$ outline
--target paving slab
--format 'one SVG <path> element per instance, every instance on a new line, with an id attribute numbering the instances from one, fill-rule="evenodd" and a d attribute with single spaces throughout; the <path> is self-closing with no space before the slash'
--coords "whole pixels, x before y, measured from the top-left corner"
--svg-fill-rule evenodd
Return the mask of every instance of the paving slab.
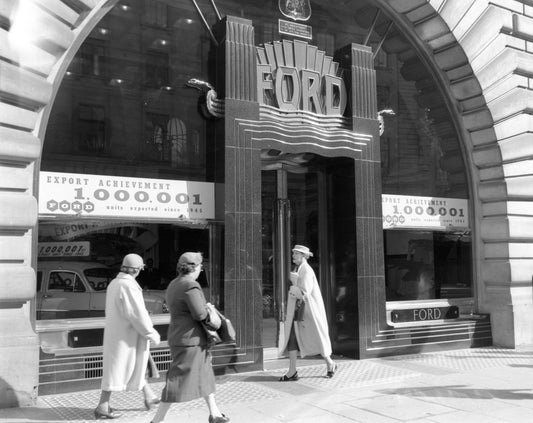
<path id="1" fill-rule="evenodd" d="M 288 360 L 265 362 L 265 371 L 236 374 L 229 374 L 217 377 L 217 402 L 220 409 L 236 423 L 397 423 L 401 422 L 432 423 L 447 422 L 524 423 L 533 421 L 533 349 L 512 350 L 492 347 L 400 356 L 358 361 L 337 357 L 338 371 L 332 379 L 325 378 L 325 365 L 322 359 L 298 360 L 300 380 L 293 382 L 280 382 L 279 378 L 288 368 Z M 94 422 L 93 410 L 101 392 L 95 388 L 79 392 L 40 396 L 35 406 L 0 410 L 0 423 L 34 422 L 73 423 Z M 141 392 L 119 392 L 112 395 L 112 405 L 124 414 L 116 423 L 148 423 L 155 413 L 144 409 Z M 202 398 L 188 403 L 172 404 L 166 422 L 206 423 L 208 419 L 207 408 Z M 163 387 L 163 382 L 150 383 L 155 393 L 159 395 Z"/>

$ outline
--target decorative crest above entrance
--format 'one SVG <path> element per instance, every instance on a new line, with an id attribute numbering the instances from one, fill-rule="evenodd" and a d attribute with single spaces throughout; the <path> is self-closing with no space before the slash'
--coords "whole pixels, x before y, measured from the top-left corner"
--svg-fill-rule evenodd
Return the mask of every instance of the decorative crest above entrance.
<path id="1" fill-rule="evenodd" d="M 279 9 L 283 15 L 294 20 L 307 21 L 310 17 L 312 12 L 311 9 L 310 0 L 279 0 Z"/>

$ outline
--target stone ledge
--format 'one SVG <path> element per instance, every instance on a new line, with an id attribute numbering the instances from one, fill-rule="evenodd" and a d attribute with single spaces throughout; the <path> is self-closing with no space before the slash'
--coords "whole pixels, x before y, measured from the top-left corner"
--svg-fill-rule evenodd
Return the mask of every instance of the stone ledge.
<path id="1" fill-rule="evenodd" d="M 27 230 L 33 227 L 37 222 L 38 209 L 37 200 L 34 196 L 20 193 L 0 192 L 0 203 L 2 206 L 0 209 L 0 229 L 17 230 Z"/>
<path id="2" fill-rule="evenodd" d="M 508 215 L 512 215 L 533 216 L 533 200 L 531 201 L 503 201 L 484 203 L 481 205 L 482 213 L 483 217 L 502 217 Z"/>
<path id="3" fill-rule="evenodd" d="M 29 132 L 3 127 L 0 127 L 0 138 L 2 141 L 0 144 L 0 159 L 11 162 L 26 163 L 26 164 L 34 161 L 39 158 L 41 149 L 40 140 Z"/>
<path id="4" fill-rule="evenodd" d="M 527 242 L 533 240 L 533 216 L 507 216 L 503 216 L 483 218 L 480 223 L 480 235 L 483 240 L 491 242 L 502 241 L 523 240 Z M 533 273 L 533 266 L 532 269 L 532 275 Z"/>

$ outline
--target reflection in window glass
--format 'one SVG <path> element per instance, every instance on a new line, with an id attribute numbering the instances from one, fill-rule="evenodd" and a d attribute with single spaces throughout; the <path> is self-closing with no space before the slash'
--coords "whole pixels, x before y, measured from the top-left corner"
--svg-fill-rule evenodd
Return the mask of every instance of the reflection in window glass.
<path id="1" fill-rule="evenodd" d="M 73 59 L 60 87 L 50 116 L 44 141 L 41 169 L 46 171 L 197 181 L 209 181 L 223 162 L 216 163 L 210 149 L 215 149 L 215 142 L 205 143 L 213 122 L 205 119 L 198 110 L 198 101 L 203 92 L 187 86 L 187 81 L 192 78 L 212 82 L 207 66 L 211 44 L 195 10 L 186 2 L 170 2 L 159 0 L 131 0 L 127 5 L 119 3 L 105 16 L 88 36 Z"/>
<path id="2" fill-rule="evenodd" d="M 217 147 L 213 136 L 206 142 L 215 122 L 204 119 L 198 108 L 198 100 L 203 93 L 186 85 L 191 78 L 213 82 L 214 69 L 208 69 L 207 63 L 212 46 L 196 11 L 189 2 L 158 0 L 133 0 L 118 3 L 107 13 L 86 38 L 73 59 L 59 88 L 50 116 L 44 140 L 41 170 L 82 175 L 105 175 L 131 178 L 120 194 L 136 196 L 141 206 L 158 208 L 172 201 L 172 207 L 183 198 L 159 192 L 158 204 L 150 206 L 147 194 L 135 184 L 148 183 L 147 179 L 213 182 L 214 174 L 223 174 L 223 161 L 212 153 Z M 164 223 L 158 222 L 158 211 L 146 219 L 126 222 L 130 216 L 121 213 L 121 205 L 107 205 L 113 220 L 93 219 L 87 213 L 78 220 L 74 214 L 66 221 L 40 216 L 38 262 L 41 288 L 37 298 L 38 318 L 88 317 L 103 316 L 106 288 L 119 271 L 123 256 L 133 252 L 142 256 L 147 266 L 137 278 L 150 313 L 165 313 L 164 290 L 174 277 L 177 258 L 185 251 L 201 251 L 204 255 L 204 269 L 199 280 L 211 302 L 223 310 L 222 261 L 223 229 L 205 221 L 185 221 L 176 213 L 176 223 L 169 222 L 168 212 Z M 78 203 L 89 201 L 82 193 L 83 184 L 71 187 Z M 66 289 L 64 274 L 74 272 L 79 276 L 71 277 L 72 288 Z M 53 297 L 46 297 L 49 289 L 62 290 Z M 101 195 L 98 200 L 105 202 L 107 197 Z"/>
<path id="3" fill-rule="evenodd" d="M 43 221 L 39 224 L 38 273 L 37 316 L 41 319 L 49 319 L 104 316 L 105 296 L 109 284 L 119 272 L 123 257 L 129 253 L 136 253 L 142 256 L 146 266 L 136 279 L 143 290 L 143 295 L 147 309 L 152 314 L 167 313 L 165 298 L 165 289 L 176 276 L 176 265 L 179 255 L 186 251 L 198 251 L 204 254 L 204 269 L 199 280 L 207 298 L 222 310 L 223 298 L 221 252 L 211 255 L 215 241 L 220 251 L 221 238 L 218 231 L 214 230 L 208 224 L 188 226 L 187 222 L 179 225 L 132 222 L 72 220 L 65 223 Z"/>
<path id="4" fill-rule="evenodd" d="M 52 272 L 50 275 L 49 289 L 55 290 L 58 289 L 58 290 L 73 291 L 74 287 L 73 282 L 76 278 L 76 274 L 69 272 Z"/>
<path id="5" fill-rule="evenodd" d="M 469 233 L 456 233 L 389 230 L 385 231 L 386 295 L 388 301 L 397 301 L 420 300 L 447 298 L 463 298 L 472 296 L 472 290 L 471 237 Z"/>
<path id="6" fill-rule="evenodd" d="M 112 279 L 116 276 L 116 272 L 113 272 L 110 268 L 97 267 L 95 268 L 89 268 L 84 270 L 84 274 L 90 286 L 96 291 L 105 291 Z"/>

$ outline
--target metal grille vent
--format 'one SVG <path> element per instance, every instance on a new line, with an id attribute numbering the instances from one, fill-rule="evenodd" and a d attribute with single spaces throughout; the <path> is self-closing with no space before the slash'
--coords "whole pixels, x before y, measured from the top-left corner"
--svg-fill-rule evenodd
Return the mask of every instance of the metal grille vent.
<path id="1" fill-rule="evenodd" d="M 103 358 L 100 354 L 99 356 L 87 357 L 84 358 L 84 379 L 90 379 L 101 378 L 103 373 Z"/>

